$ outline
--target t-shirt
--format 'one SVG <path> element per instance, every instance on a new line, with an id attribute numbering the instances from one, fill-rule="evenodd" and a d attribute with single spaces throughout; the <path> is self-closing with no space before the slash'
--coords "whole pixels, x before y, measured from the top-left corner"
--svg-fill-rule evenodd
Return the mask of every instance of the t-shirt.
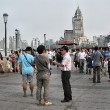
<path id="1" fill-rule="evenodd" d="M 101 61 L 103 57 L 101 53 L 102 52 L 97 51 L 95 52 L 91 55 L 91 57 L 93 60 L 93 66 L 101 66 Z"/>
<path id="2" fill-rule="evenodd" d="M 28 63 L 29 62 L 31 63 L 34 62 L 34 57 L 31 54 L 25 53 L 25 56 L 22 54 L 19 56 L 18 62 L 22 63 L 22 73 L 24 75 L 24 74 L 33 74 L 33 71 L 34 71 L 33 67 L 31 66 L 31 64 Z M 25 57 L 26 56 L 26 58 Z M 26 59 L 27 58 L 27 60 Z M 28 60 L 28 61 L 27 61 Z"/>
<path id="3" fill-rule="evenodd" d="M 79 62 L 79 58 L 78 53 L 75 53 L 74 60 L 75 63 L 76 61 Z"/>
<path id="4" fill-rule="evenodd" d="M 63 55 L 63 57 L 62 64 L 65 66 L 60 68 L 62 69 L 60 70 L 65 71 L 71 71 L 71 57 L 69 53 L 67 53 Z"/>
<path id="5" fill-rule="evenodd" d="M 49 59 L 46 55 L 42 55 L 40 53 L 36 59 L 36 63 L 37 71 L 39 74 L 40 72 L 45 73 L 49 71 L 48 67 L 49 69 Z"/>
<path id="6" fill-rule="evenodd" d="M 61 55 L 60 51 L 59 53 L 56 54 L 56 61 L 61 62 L 63 58 Z"/>
<path id="7" fill-rule="evenodd" d="M 11 67 L 11 64 L 9 60 L 7 60 L 6 63 L 6 67 L 9 68 Z"/>
<path id="8" fill-rule="evenodd" d="M 52 59 L 53 57 L 53 53 L 50 51 L 48 51 L 48 55 L 49 59 Z"/>
<path id="9" fill-rule="evenodd" d="M 110 52 L 109 51 L 105 51 L 102 53 L 104 57 L 104 59 L 110 58 Z"/>
<path id="10" fill-rule="evenodd" d="M 79 60 L 80 59 L 84 59 L 85 61 L 86 53 L 85 52 L 82 52 L 78 53 Z"/>
<path id="11" fill-rule="evenodd" d="M 15 62 L 15 55 L 13 55 L 11 56 L 12 62 Z"/>

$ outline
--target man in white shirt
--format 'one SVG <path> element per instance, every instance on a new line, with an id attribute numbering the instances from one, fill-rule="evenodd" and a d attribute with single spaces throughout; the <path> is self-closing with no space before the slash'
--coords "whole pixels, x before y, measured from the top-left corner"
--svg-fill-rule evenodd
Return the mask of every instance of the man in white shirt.
<path id="1" fill-rule="evenodd" d="M 51 50 L 49 48 L 47 52 L 47 53 L 50 63 L 51 64 L 52 64 L 53 56 L 53 54 Z"/>
<path id="2" fill-rule="evenodd" d="M 69 79 L 70 81 L 71 71 L 71 58 L 68 52 L 68 47 L 67 46 L 63 46 L 61 49 L 61 54 L 63 55 L 63 59 L 61 64 L 55 61 L 53 61 L 53 63 L 63 68 L 61 68 L 62 74 L 61 75 L 63 88 L 64 92 L 64 99 L 60 101 L 62 102 L 62 103 L 71 101 L 72 99 L 72 94 L 70 82 Z"/>
<path id="3" fill-rule="evenodd" d="M 80 64 L 79 71 L 80 73 L 84 73 L 84 65 L 86 54 L 84 51 L 84 49 L 82 49 L 80 53 L 78 55 Z"/>

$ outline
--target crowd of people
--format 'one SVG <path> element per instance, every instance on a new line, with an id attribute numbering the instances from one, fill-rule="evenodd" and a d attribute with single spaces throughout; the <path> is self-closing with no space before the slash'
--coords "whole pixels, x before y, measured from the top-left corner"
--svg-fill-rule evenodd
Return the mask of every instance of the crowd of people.
<path id="1" fill-rule="evenodd" d="M 35 72 L 36 74 L 37 88 L 36 92 L 36 96 L 37 104 L 42 105 L 42 104 L 46 105 L 50 105 L 53 103 L 48 100 L 49 92 L 49 84 L 51 72 L 51 65 L 56 65 L 58 69 L 60 66 L 61 71 L 61 75 L 62 85 L 64 92 L 64 96 L 63 100 L 60 101 L 63 103 L 68 102 L 72 100 L 72 94 L 70 81 L 72 64 L 73 63 L 77 73 L 83 74 L 85 72 L 86 74 L 90 74 L 90 78 L 88 78 L 94 82 L 92 83 L 101 83 L 101 79 L 100 76 L 102 72 L 106 76 L 108 72 L 109 74 L 109 82 L 110 80 L 110 50 L 108 47 L 103 49 L 101 48 L 96 47 L 93 49 L 80 49 L 72 50 L 72 58 L 69 52 L 69 50 L 67 46 L 63 46 L 60 48 L 52 50 L 48 49 L 46 50 L 45 46 L 41 45 L 39 45 L 35 52 L 31 47 L 28 47 L 24 50 L 15 51 L 11 51 L 11 53 L 4 61 L 1 52 L 0 55 L 0 73 L 9 73 L 11 72 L 16 73 L 20 73 L 22 76 L 23 86 L 22 84 L 23 90 L 23 96 L 26 97 L 27 95 L 27 88 L 28 82 L 30 88 L 31 96 L 33 96 L 34 86 L 33 80 L 34 74 Z M 44 89 L 43 100 L 42 99 L 42 88 L 44 88 Z M 86 67 L 86 71 L 83 70 L 85 70 L 84 68 Z"/>
<path id="2" fill-rule="evenodd" d="M 90 78 L 88 79 L 93 79 L 93 83 L 97 83 L 95 82 L 99 83 L 101 82 L 100 79 L 100 74 L 102 73 L 106 76 L 108 72 L 109 74 L 109 81 L 110 79 L 110 49 L 108 47 L 104 48 L 100 48 L 96 47 L 93 49 L 80 49 L 82 50 L 76 49 L 75 53 L 74 51 L 73 53 L 74 59 L 73 61 L 77 72 L 78 71 L 80 73 L 84 73 L 84 64 L 86 67 L 86 74 L 90 74 Z M 96 76 L 97 74 L 97 78 Z"/>

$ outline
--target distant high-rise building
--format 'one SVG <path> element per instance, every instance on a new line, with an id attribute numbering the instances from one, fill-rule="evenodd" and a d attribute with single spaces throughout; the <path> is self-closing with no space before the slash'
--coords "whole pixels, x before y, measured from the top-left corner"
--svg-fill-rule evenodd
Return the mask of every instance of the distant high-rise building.
<path id="1" fill-rule="evenodd" d="M 46 47 L 45 45 L 46 49 L 51 49 L 52 45 L 54 44 L 53 39 L 49 39 L 45 41 L 45 42 Z"/>
<path id="2" fill-rule="evenodd" d="M 9 50 L 15 50 L 16 48 L 16 40 L 15 36 L 12 37 L 11 35 L 9 38 Z"/>
<path id="3" fill-rule="evenodd" d="M 0 42 L 0 49 L 5 49 L 5 38 L 3 38 Z"/>
<path id="4" fill-rule="evenodd" d="M 40 43 L 39 38 L 33 38 L 31 42 L 31 46 L 33 49 L 37 49 L 38 45 L 40 45 Z"/>
<path id="5" fill-rule="evenodd" d="M 10 35 L 9 40 L 9 48 L 10 50 L 14 50 L 13 39 Z"/>
<path id="6" fill-rule="evenodd" d="M 26 40 L 23 40 L 22 43 L 22 49 L 27 49 L 25 48 L 29 45 L 28 44 Z"/>
<path id="7" fill-rule="evenodd" d="M 16 35 L 12 37 L 11 35 L 9 38 L 9 49 L 12 50 L 17 50 L 22 49 L 22 42 L 20 32 L 18 29 L 17 34 L 14 34 Z M 17 43 L 17 44 L 16 45 L 16 43 Z"/>
<path id="8" fill-rule="evenodd" d="M 97 44 L 98 46 L 98 37 L 94 36 L 93 37 L 93 42 Z"/>

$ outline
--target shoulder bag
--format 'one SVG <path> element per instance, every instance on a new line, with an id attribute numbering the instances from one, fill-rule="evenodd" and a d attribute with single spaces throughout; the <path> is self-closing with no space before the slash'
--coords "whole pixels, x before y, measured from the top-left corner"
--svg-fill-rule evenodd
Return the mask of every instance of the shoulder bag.
<path id="1" fill-rule="evenodd" d="M 25 58 L 30 65 L 35 68 L 35 64 L 31 63 L 28 61 L 26 56 L 24 55 L 26 54 L 23 54 Z"/>
<path id="2" fill-rule="evenodd" d="M 50 74 L 51 76 L 51 70 L 46 66 L 37 58 L 38 62 L 46 68 L 48 69 L 48 71 Z"/>

